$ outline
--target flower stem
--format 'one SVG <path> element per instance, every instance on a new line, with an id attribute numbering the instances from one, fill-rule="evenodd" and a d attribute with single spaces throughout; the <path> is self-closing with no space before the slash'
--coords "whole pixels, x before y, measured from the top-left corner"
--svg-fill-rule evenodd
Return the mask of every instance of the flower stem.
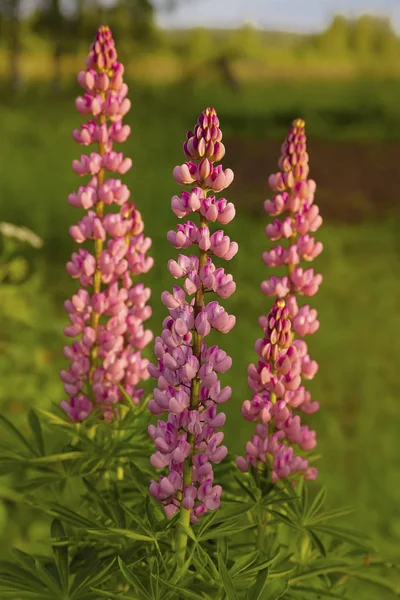
<path id="1" fill-rule="evenodd" d="M 103 248 L 103 240 L 97 238 L 94 243 L 95 248 L 96 270 L 93 279 L 93 294 L 98 294 L 101 290 L 101 271 L 99 263 Z M 98 365 L 98 347 L 96 341 L 95 341 L 91 349 L 90 356 L 91 364 L 89 375 L 89 383 L 91 386 L 93 374 Z M 91 326 L 94 330 L 97 338 L 97 331 L 99 323 L 100 314 L 93 310 L 91 316 Z M 102 220 L 104 212 L 104 204 L 101 200 L 96 203 L 96 216 Z M 98 172 L 97 183 L 97 189 L 104 183 L 105 169 L 103 168 Z M 103 158 L 106 152 L 106 148 L 104 143 L 99 142 L 98 147 L 98 153 Z M 101 114 L 99 120 L 100 124 L 106 123 L 106 114 Z"/>
<path id="2" fill-rule="evenodd" d="M 190 524 L 190 520 L 191 510 L 181 506 L 176 543 L 177 561 L 181 567 L 185 561 L 188 537 L 186 532 Z M 183 492 L 186 486 L 192 485 L 193 475 L 193 458 L 195 450 L 195 434 L 188 433 L 188 442 L 191 447 L 191 453 L 185 461 L 183 468 Z M 190 410 L 197 410 L 199 405 L 200 379 L 197 375 L 192 381 L 190 403 Z M 201 312 L 204 302 L 204 288 L 201 283 L 196 293 L 194 308 L 194 319 Z M 203 337 L 194 329 L 193 336 L 193 353 L 196 357 L 201 365 L 201 353 Z M 206 265 L 207 259 L 207 251 L 200 250 L 199 259 L 199 272 L 202 267 Z M 207 220 L 200 214 L 200 227 L 207 227 Z"/>

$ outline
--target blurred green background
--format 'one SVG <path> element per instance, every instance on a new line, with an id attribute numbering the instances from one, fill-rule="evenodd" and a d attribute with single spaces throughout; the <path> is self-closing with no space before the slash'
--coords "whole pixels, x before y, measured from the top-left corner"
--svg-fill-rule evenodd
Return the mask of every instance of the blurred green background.
<path id="1" fill-rule="evenodd" d="M 309 387 L 322 409 L 307 421 L 317 430 L 320 476 L 316 485 L 327 484 L 332 506 L 356 505 L 351 524 L 375 537 L 378 549 L 392 560 L 399 558 L 400 519 L 399 424 L 400 297 L 399 176 L 400 142 L 400 38 L 386 16 L 334 17 L 324 30 L 313 33 L 289 33 L 243 24 L 235 29 L 202 27 L 176 30 L 161 28 L 157 20 L 164 9 L 172 23 L 175 7 L 157 2 L 158 11 L 146 0 L 123 0 L 109 8 L 84 0 L 73 6 L 53 0 L 27 6 L 16 0 L 0 0 L 0 220 L 29 227 L 43 239 L 43 247 L 36 248 L 1 237 L 0 294 L 0 411 L 23 428 L 28 407 L 47 407 L 64 399 L 58 372 L 64 366 L 62 330 L 66 322 L 62 303 L 77 289 L 64 267 L 73 248 L 67 229 L 81 214 L 67 204 L 67 195 L 83 183 L 71 170 L 71 162 L 82 150 L 73 142 L 70 132 L 82 122 L 73 101 L 80 92 L 75 75 L 81 68 L 98 24 L 107 22 L 113 29 L 120 58 L 125 64 L 132 108 L 126 119 L 133 131 L 123 150 L 135 167 L 123 178 L 143 215 L 147 234 L 153 238 L 154 269 L 144 279 L 153 289 L 151 327 L 157 335 L 166 312 L 158 298 L 173 283 L 166 269 L 167 260 L 178 253 L 168 245 L 165 233 L 177 223 L 170 209 L 170 197 L 180 189 L 172 178 L 172 167 L 183 162 L 182 142 L 204 107 L 214 105 L 219 115 L 227 152 L 222 164 L 235 170 L 235 180 L 224 195 L 237 205 L 237 219 L 225 229 L 240 245 L 240 252 L 228 266 L 237 280 L 237 292 L 226 304 L 237 317 L 237 326 L 218 342 L 234 359 L 233 369 L 224 378 L 235 390 L 227 411 L 226 440 L 231 450 L 241 453 L 252 429 L 240 416 L 241 402 L 250 396 L 246 381 L 246 366 L 255 360 L 254 341 L 259 335 L 257 316 L 268 311 L 272 302 L 261 294 L 258 284 L 270 275 L 260 257 L 267 247 L 263 201 L 271 195 L 267 187 L 268 174 L 276 171 L 281 145 L 293 117 L 306 118 L 311 175 L 317 182 L 317 198 L 325 223 L 317 235 L 326 249 L 312 266 L 325 277 L 319 294 L 309 302 L 319 310 L 321 328 L 309 341 L 310 352 L 321 368 Z M 12 543 L 29 550 L 47 531 L 39 518 L 32 521 L 26 511 L 14 506 L 9 494 L 10 481 L 0 479 L 0 537 L 4 537 L 6 550 Z M 203 0 L 187 0 L 187 11 Z"/>

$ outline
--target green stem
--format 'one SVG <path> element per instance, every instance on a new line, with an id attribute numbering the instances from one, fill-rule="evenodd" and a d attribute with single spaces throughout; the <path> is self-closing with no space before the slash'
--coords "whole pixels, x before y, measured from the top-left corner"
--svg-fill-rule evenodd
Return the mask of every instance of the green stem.
<path id="1" fill-rule="evenodd" d="M 93 294 L 98 294 L 101 290 L 101 270 L 99 266 L 99 262 L 103 248 L 103 240 L 97 238 L 94 243 L 95 249 L 96 268 L 93 280 Z M 92 346 L 90 355 L 91 365 L 89 373 L 89 384 L 91 387 L 93 374 L 98 365 L 98 347 L 96 341 Z M 100 314 L 93 310 L 91 316 L 91 326 L 97 334 L 98 325 L 99 325 Z M 100 201 L 96 203 L 96 216 L 102 220 L 104 212 L 104 203 Z M 105 169 L 101 169 L 98 174 L 98 188 L 104 183 Z M 99 142 L 98 147 L 98 153 L 103 157 L 106 152 L 105 144 Z M 99 121 L 101 125 L 106 122 L 106 115 L 101 115 Z"/>
<path id="2" fill-rule="evenodd" d="M 183 565 L 185 561 L 188 539 L 188 535 L 186 532 L 190 525 L 190 520 L 191 510 L 181 506 L 176 543 L 177 560 L 179 565 Z M 195 451 L 195 434 L 188 433 L 188 442 L 191 447 L 191 453 L 185 461 L 183 471 L 183 490 L 188 486 L 192 485 L 193 477 L 193 458 Z M 192 380 L 191 389 L 191 393 L 189 410 L 198 410 L 199 403 L 200 380 L 198 375 Z M 193 336 L 193 353 L 201 365 L 201 352 L 203 337 L 194 329 Z M 204 300 L 204 288 L 202 283 L 195 295 L 194 318 L 202 311 Z M 200 250 L 199 259 L 199 272 L 202 267 L 206 265 L 207 259 L 207 251 Z M 207 220 L 200 214 L 200 227 L 207 227 Z"/>

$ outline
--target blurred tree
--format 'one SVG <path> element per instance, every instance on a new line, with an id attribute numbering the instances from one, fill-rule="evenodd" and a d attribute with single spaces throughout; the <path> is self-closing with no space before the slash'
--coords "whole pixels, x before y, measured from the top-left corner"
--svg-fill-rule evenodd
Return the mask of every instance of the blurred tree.
<path id="1" fill-rule="evenodd" d="M 258 59 L 263 58 L 265 54 L 265 45 L 262 32 L 251 23 L 246 23 L 239 28 L 235 29 L 229 34 L 225 50 L 226 55 L 231 57 L 231 59 L 243 58 Z"/>
<path id="2" fill-rule="evenodd" d="M 350 38 L 351 49 L 358 58 L 367 58 L 372 54 L 376 48 L 375 40 L 376 42 L 377 27 L 378 21 L 375 17 L 366 14 L 355 20 L 352 26 L 352 34 Z"/>
<path id="3" fill-rule="evenodd" d="M 394 30 L 391 22 L 389 18 L 385 18 L 387 19 L 382 19 L 381 26 L 378 30 L 377 34 L 376 43 L 376 52 L 378 56 L 387 58 L 391 58 L 395 56 L 399 52 L 400 48 L 400 41 L 396 34 Z"/>
<path id="4" fill-rule="evenodd" d="M 55 94 L 60 91 L 62 76 L 61 62 L 63 53 L 70 47 L 77 43 L 77 36 L 81 32 L 80 24 L 84 0 L 78 0 L 73 8 L 72 14 L 65 13 L 62 9 L 61 4 L 61 0 L 41 0 L 34 17 L 33 22 L 33 30 L 50 41 L 52 48 L 53 67 L 51 88 Z"/>
<path id="5" fill-rule="evenodd" d="M 21 43 L 21 0 L 0 0 L 1 30 L 1 38 L 5 40 L 6 45 L 8 49 L 8 54 L 10 81 L 11 89 L 13 93 L 17 92 L 21 85 L 20 63 Z"/>
<path id="6" fill-rule="evenodd" d="M 336 15 L 333 19 L 327 30 L 316 37 L 316 46 L 319 50 L 332 55 L 344 55 L 348 53 L 350 48 L 350 30 L 351 26 L 349 21 L 343 15 Z"/>

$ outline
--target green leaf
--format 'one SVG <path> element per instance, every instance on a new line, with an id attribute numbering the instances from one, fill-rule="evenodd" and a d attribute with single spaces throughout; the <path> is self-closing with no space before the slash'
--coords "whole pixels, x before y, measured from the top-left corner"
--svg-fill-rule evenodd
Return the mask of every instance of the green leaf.
<path id="1" fill-rule="evenodd" d="M 271 580 L 268 576 L 269 571 L 268 567 L 260 571 L 253 586 L 248 590 L 247 600 L 277 600 L 288 590 L 288 580 L 283 578 Z"/>
<path id="2" fill-rule="evenodd" d="M 217 550 L 218 555 L 221 556 L 224 563 L 227 563 L 228 559 L 228 552 L 229 550 L 227 541 L 225 537 L 218 539 Z"/>
<path id="3" fill-rule="evenodd" d="M 289 582 L 291 585 L 309 579 L 323 575 L 326 575 L 330 573 L 343 573 L 348 571 L 352 566 L 347 562 L 331 560 L 329 561 L 323 560 L 321 561 L 316 561 L 317 565 L 310 568 L 290 578 Z"/>
<path id="4" fill-rule="evenodd" d="M 344 596 L 340 593 L 338 594 L 331 591 L 318 588 L 314 588 L 305 586 L 297 586 L 297 585 L 292 588 L 294 591 L 298 591 L 307 594 L 307 596 L 303 596 L 308 598 L 308 594 L 312 594 L 316 595 L 318 599 L 326 597 L 339 599 L 342 600 L 350 600 L 349 598 Z"/>
<path id="5" fill-rule="evenodd" d="M 267 508 L 268 512 L 274 515 L 279 520 L 288 526 L 295 529 L 299 529 L 299 525 L 294 521 L 291 519 L 286 515 L 278 511 L 276 511 L 270 508 Z"/>
<path id="6" fill-rule="evenodd" d="M 39 591 L 43 589 L 43 584 L 37 574 L 35 561 L 28 555 L 26 555 L 29 559 L 33 561 L 33 565 L 26 558 L 26 562 L 28 566 L 27 570 L 7 561 L 0 561 L 0 586 L 9 589 L 7 582 L 19 586 L 18 589 L 24 589 L 41 592 Z"/>
<path id="7" fill-rule="evenodd" d="M 238 600 L 238 596 L 230 575 L 226 566 L 224 559 L 223 560 L 224 549 L 221 550 L 219 546 L 218 551 L 218 562 L 219 570 L 223 584 L 223 587 L 226 593 L 227 600 Z"/>
<path id="8" fill-rule="evenodd" d="M 325 521 L 342 517 L 354 513 L 354 508 L 341 508 L 343 509 L 338 509 L 323 513 L 318 516 L 316 516 L 308 523 L 313 525 Z"/>
<path id="9" fill-rule="evenodd" d="M 94 529 L 90 528 L 92 529 L 87 529 L 87 532 L 97 537 L 109 538 L 111 533 L 111 537 L 118 536 L 122 536 L 134 540 L 150 542 L 156 541 L 152 537 L 132 531 L 128 529 L 109 528 L 105 529 Z"/>
<path id="10" fill-rule="evenodd" d="M 37 455 L 37 453 L 28 441 L 18 430 L 7 418 L 0 414 L 0 424 L 4 429 L 6 431 L 19 441 L 32 455 Z"/>
<path id="11" fill-rule="evenodd" d="M 116 559 L 114 558 L 102 568 L 97 562 L 90 569 L 84 570 L 80 569 L 74 579 L 71 589 L 71 599 L 79 598 L 81 591 L 85 588 L 89 588 L 103 583 L 109 576 L 109 572 L 114 564 Z"/>
<path id="12" fill-rule="evenodd" d="M 326 488 L 324 486 L 318 493 L 314 499 L 310 507 L 305 512 L 305 518 L 307 521 L 312 519 L 315 516 L 319 514 L 323 507 L 326 502 L 327 492 Z"/>
<path id="13" fill-rule="evenodd" d="M 323 557 L 326 557 L 326 551 L 322 541 L 321 540 L 315 532 L 311 529 L 307 529 L 308 534 L 311 538 L 315 545 L 318 549 L 320 553 Z"/>
<path id="14" fill-rule="evenodd" d="M 62 524 L 58 519 L 54 519 L 51 525 L 51 536 L 57 540 L 63 542 L 62 544 L 53 545 L 53 550 L 59 574 L 63 592 L 67 593 L 69 589 L 69 572 L 68 549 L 68 543 L 65 539 L 66 535 Z"/>
<path id="15" fill-rule="evenodd" d="M 29 463 L 36 464 L 43 464 L 67 461 L 81 458 L 88 455 L 86 452 L 78 451 L 71 451 L 69 452 L 61 453 L 29 459 Z"/>
<path id="16" fill-rule="evenodd" d="M 314 526 L 313 530 L 321 533 L 329 535 L 337 539 L 358 547 L 365 549 L 371 549 L 371 541 L 368 537 L 361 533 L 355 530 L 334 526 L 330 526 L 320 525 L 318 526 Z"/>
<path id="17" fill-rule="evenodd" d="M 137 599 L 133 599 L 132 595 L 128 596 L 127 596 L 119 594 L 115 594 L 111 592 L 91 587 L 90 589 L 102 598 L 106 598 L 108 600 L 139 600 L 139 598 Z M 98 600 L 97 597 L 96 600 Z"/>
<path id="18" fill-rule="evenodd" d="M 199 555 L 200 563 L 203 569 L 205 564 L 208 566 L 212 574 L 213 578 L 215 582 L 220 582 L 220 575 L 212 559 L 209 555 L 209 553 L 204 550 L 200 544 L 196 545 L 196 550 Z"/>
<path id="19" fill-rule="evenodd" d="M 372 573 L 368 573 L 367 568 L 358 570 L 347 568 L 349 569 L 341 571 L 346 575 L 374 584 L 382 589 L 389 590 L 396 595 L 400 595 L 400 585 L 396 585 L 385 578 L 378 575 Z"/>
<path id="20" fill-rule="evenodd" d="M 43 456 L 45 453 L 45 448 L 43 435 L 40 421 L 36 413 L 33 409 L 30 409 L 28 413 L 28 422 L 33 434 L 40 455 Z"/>
<path id="21" fill-rule="evenodd" d="M 36 566 L 36 570 L 39 577 L 50 591 L 56 594 L 56 598 L 57 597 L 62 595 L 62 591 L 60 586 L 60 582 L 56 580 L 51 572 L 49 572 L 49 565 L 43 566 L 37 559 L 35 562 Z"/>
<path id="22" fill-rule="evenodd" d="M 171 583 L 159 577 L 157 577 L 160 583 L 166 588 L 178 594 L 179 592 L 179 599 L 190 600 L 199 600 L 199 595 L 197 592 L 193 592 L 186 588 L 187 587 L 182 587 L 175 584 L 171 584 Z M 205 600 L 216 600 L 203 592 L 202 593 Z M 156 577 L 152 573 L 151 577 Z"/>
<path id="23" fill-rule="evenodd" d="M 97 527 L 97 523 L 89 520 L 68 508 L 63 506 L 56 503 L 50 502 L 46 505 L 38 504 L 37 506 L 35 503 L 27 501 L 27 505 L 28 504 L 34 507 L 42 510 L 46 513 L 54 517 L 58 517 L 63 521 L 76 527 L 80 527 L 85 529 Z"/>
<path id="24" fill-rule="evenodd" d="M 230 576 L 233 578 L 239 574 L 243 571 L 247 570 L 257 559 L 259 555 L 259 551 L 250 552 L 250 553 L 235 560 L 234 564 L 231 568 L 229 572 Z"/>
<path id="25" fill-rule="evenodd" d="M 144 598 L 151 600 L 151 597 L 146 590 L 146 589 L 137 576 L 132 570 L 128 568 L 122 560 L 118 556 L 118 563 L 121 571 L 126 580 L 132 586 L 134 590 L 140 592 Z"/>
<path id="26" fill-rule="evenodd" d="M 203 541 L 213 539 L 218 539 L 222 537 L 226 537 L 232 535 L 237 534 L 244 531 L 255 528 L 257 524 L 248 524 L 239 526 L 236 523 L 232 524 L 226 523 L 228 524 L 222 524 L 218 527 L 214 528 L 202 535 L 198 535 L 197 541 Z"/>
<path id="27" fill-rule="evenodd" d="M 268 567 L 272 566 L 279 559 L 280 555 L 280 551 L 278 549 L 278 552 L 274 556 L 251 568 L 248 568 L 245 574 L 246 576 L 250 576 L 255 575 L 261 571 L 261 570 L 265 570 Z"/>

